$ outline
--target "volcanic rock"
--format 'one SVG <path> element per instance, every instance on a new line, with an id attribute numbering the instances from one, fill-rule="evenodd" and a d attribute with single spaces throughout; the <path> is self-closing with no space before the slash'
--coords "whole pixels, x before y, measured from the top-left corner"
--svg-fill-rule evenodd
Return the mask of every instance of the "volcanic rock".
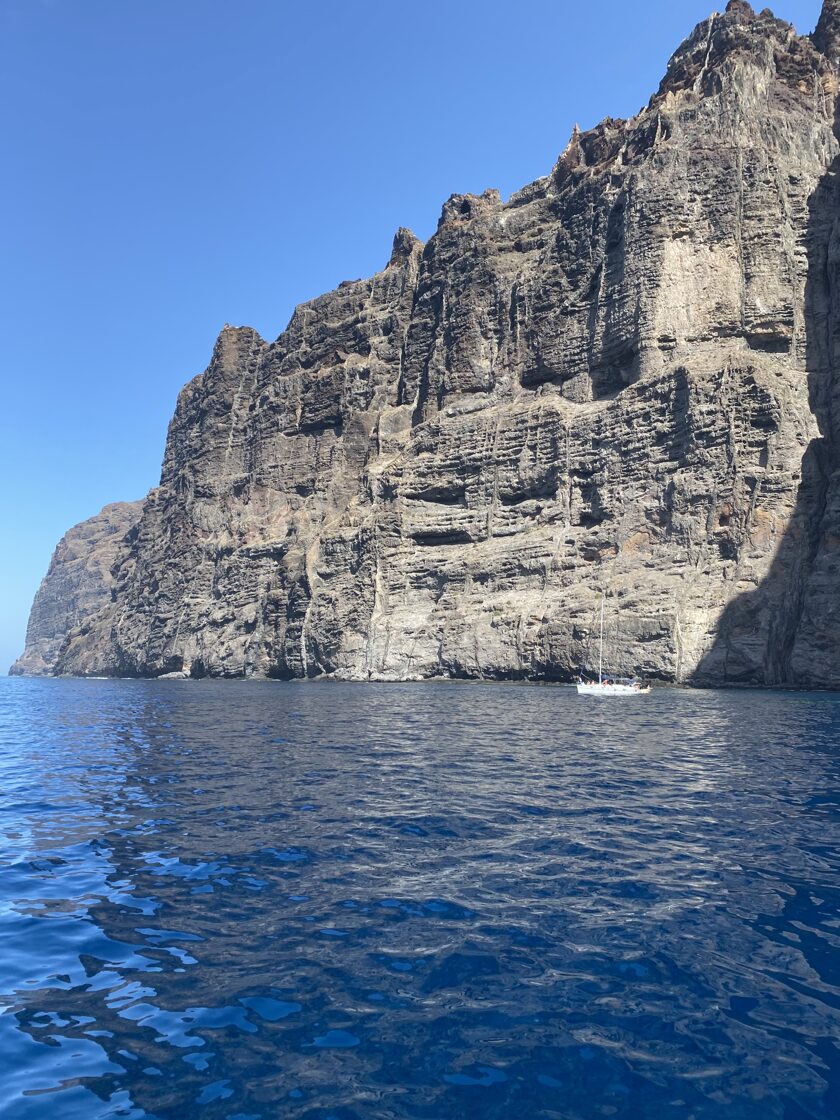
<path id="1" fill-rule="evenodd" d="M 68 633 L 76 631 L 83 636 L 88 622 L 102 610 L 110 607 L 113 582 L 111 567 L 122 554 L 125 539 L 140 519 L 144 503 L 115 503 L 105 506 L 99 514 L 71 529 L 61 540 L 55 550 L 46 575 L 35 597 L 28 622 L 25 652 L 10 669 L 12 675 L 40 675 L 50 673 Z"/>
<path id="2" fill-rule="evenodd" d="M 298 307 L 286 331 L 269 344 L 248 328 L 224 328 L 207 370 L 182 390 L 169 431 L 161 480 L 129 533 L 105 539 L 80 526 L 94 588 L 65 609 L 66 565 L 57 552 L 35 606 L 21 672 L 406 679 L 431 676 L 568 679 L 593 656 L 600 600 L 607 595 L 607 652 L 612 669 L 672 681 L 840 686 L 840 494 L 837 465 L 840 234 L 835 122 L 840 3 L 827 3 L 812 39 L 741 0 L 701 23 L 675 53 L 657 92 L 638 116 L 575 131 L 550 174 L 503 201 L 495 191 L 451 196 L 427 245 L 400 229 L 386 269 Z"/>

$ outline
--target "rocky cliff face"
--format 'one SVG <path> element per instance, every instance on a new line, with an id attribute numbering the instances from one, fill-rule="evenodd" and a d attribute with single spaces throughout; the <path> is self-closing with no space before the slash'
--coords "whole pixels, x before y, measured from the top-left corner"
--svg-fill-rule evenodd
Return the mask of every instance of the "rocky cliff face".
<path id="1" fill-rule="evenodd" d="M 71 529 L 60 541 L 52 557 L 48 571 L 35 597 L 28 622 L 25 652 L 9 671 L 17 676 L 50 674 L 68 633 L 86 634 L 89 621 L 110 606 L 113 583 L 111 568 L 121 557 L 125 539 L 140 519 L 143 508 L 142 502 L 108 504 L 98 515 Z"/>
<path id="2" fill-rule="evenodd" d="M 248 328 L 224 328 L 207 371 L 183 389 L 170 427 L 160 485 L 147 497 L 136 524 L 106 560 L 111 569 L 83 615 L 48 611 L 65 576 L 57 558 L 38 597 L 21 670 L 57 673 L 313 676 L 398 679 L 435 675 L 567 679 L 591 657 L 600 596 L 608 594 L 607 648 L 614 668 L 667 680 L 840 685 L 840 511 L 835 432 L 838 236 L 836 107 L 840 50 L 840 0 L 829 0 L 813 38 L 798 37 L 789 24 L 736 0 L 700 25 L 674 55 L 658 91 L 638 117 L 575 133 L 551 173 L 503 202 L 495 191 L 450 198 L 428 245 L 401 229 L 386 269 L 299 307 L 285 333 L 269 344 Z M 111 548 L 90 537 L 90 563 L 101 571 Z"/>

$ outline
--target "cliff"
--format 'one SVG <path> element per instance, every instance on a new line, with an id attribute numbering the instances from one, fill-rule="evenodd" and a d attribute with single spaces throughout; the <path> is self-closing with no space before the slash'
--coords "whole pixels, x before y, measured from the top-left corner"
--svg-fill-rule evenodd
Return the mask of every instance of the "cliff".
<path id="1" fill-rule="evenodd" d="M 52 557 L 47 573 L 33 601 L 27 629 L 25 651 L 9 671 L 14 675 L 45 675 L 50 673 L 67 635 L 78 628 L 83 632 L 90 620 L 111 603 L 112 567 L 119 559 L 124 539 L 140 519 L 143 502 L 107 504 L 98 515 L 71 529 L 60 541 Z"/>
<path id="2" fill-rule="evenodd" d="M 840 0 L 827 3 L 813 37 L 799 37 L 789 24 L 736 0 L 699 25 L 673 56 L 659 89 L 639 116 L 575 132 L 551 173 L 503 202 L 495 191 L 450 197 L 427 245 L 399 230 L 386 268 L 298 308 L 284 334 L 269 344 L 248 328 L 224 328 L 207 370 L 182 391 L 170 426 L 161 479 L 121 542 L 78 528 L 96 589 L 57 609 L 66 567 L 57 553 L 37 600 L 20 672 L 130 675 L 315 676 L 392 679 L 432 676 L 568 679 L 591 655 L 600 595 L 609 595 L 608 645 L 612 667 L 664 680 L 840 686 L 840 503 L 836 393 L 838 234 L 836 107 Z"/>

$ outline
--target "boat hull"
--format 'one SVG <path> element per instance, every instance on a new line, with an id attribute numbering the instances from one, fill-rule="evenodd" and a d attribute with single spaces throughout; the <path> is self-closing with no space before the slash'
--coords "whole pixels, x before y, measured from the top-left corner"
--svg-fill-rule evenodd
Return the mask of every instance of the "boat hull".
<path id="1" fill-rule="evenodd" d="M 581 695 L 604 696 L 633 696 L 650 693 L 650 687 L 638 687 L 629 685 L 606 683 L 577 683 L 577 693 Z"/>

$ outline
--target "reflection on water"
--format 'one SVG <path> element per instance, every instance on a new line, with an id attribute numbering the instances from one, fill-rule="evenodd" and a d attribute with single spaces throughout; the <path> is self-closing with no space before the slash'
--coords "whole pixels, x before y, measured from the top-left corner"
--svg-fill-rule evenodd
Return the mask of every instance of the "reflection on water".
<path id="1" fill-rule="evenodd" d="M 353 1118 L 840 1117 L 840 697 L 667 692 L 611 703 L 548 687 L 1 680 L 0 685 L 0 1072 L 7 1120 L 110 1117 Z"/>

